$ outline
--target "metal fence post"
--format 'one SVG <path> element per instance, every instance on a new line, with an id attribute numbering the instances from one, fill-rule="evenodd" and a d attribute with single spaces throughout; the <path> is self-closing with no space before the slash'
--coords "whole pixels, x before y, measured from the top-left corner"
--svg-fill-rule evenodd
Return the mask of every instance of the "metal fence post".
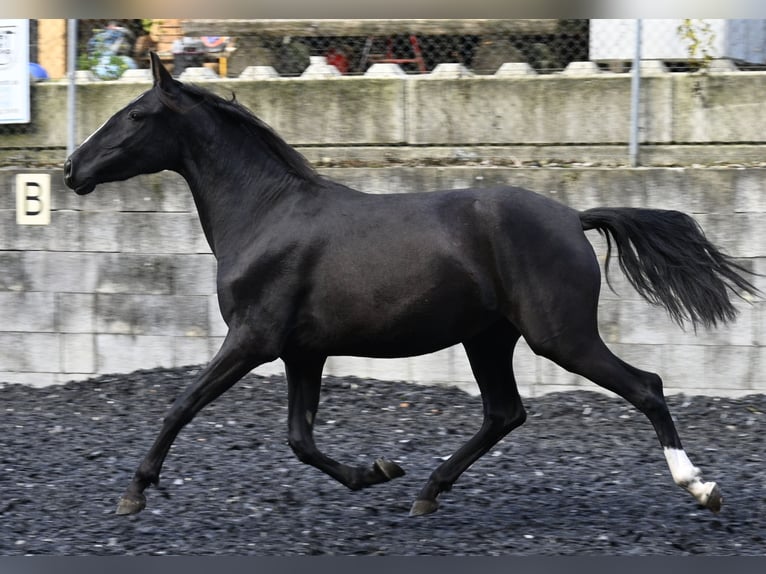
<path id="1" fill-rule="evenodd" d="M 68 86 L 67 117 L 68 126 L 67 133 L 67 157 L 74 151 L 76 143 L 76 67 L 77 45 L 77 19 L 68 19 L 67 57 Z"/>
<path id="2" fill-rule="evenodd" d="M 640 76 L 642 44 L 642 19 L 636 19 L 635 34 L 636 32 L 635 52 L 632 69 L 631 88 L 630 138 L 629 143 L 629 160 L 631 167 L 637 167 L 639 163 L 639 116 L 640 94 Z"/>

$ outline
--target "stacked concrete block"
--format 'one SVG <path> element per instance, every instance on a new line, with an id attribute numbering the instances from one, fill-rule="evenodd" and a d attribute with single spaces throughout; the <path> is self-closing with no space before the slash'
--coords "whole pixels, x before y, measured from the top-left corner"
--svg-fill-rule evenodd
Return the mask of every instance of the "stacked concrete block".
<path id="1" fill-rule="evenodd" d="M 212 341 L 210 296 L 215 293 L 215 262 L 203 237 L 192 201 L 168 196 L 168 190 L 189 195 L 179 177 L 169 173 L 148 176 L 117 186 L 107 184 L 83 199 L 62 188 L 60 171 L 53 171 L 52 224 L 45 226 L 16 226 L 11 202 L 13 186 L 13 172 L 0 175 L 6 193 L 0 211 L 4 224 L 0 247 L 0 261 L 3 271 L 0 281 L 0 380 L 33 384 L 48 384 L 110 372 L 126 372 L 140 368 L 206 363 L 215 350 Z"/>
<path id="2" fill-rule="evenodd" d="M 524 168 L 525 161 L 600 159 L 612 166 L 627 155 L 630 75 L 598 72 L 583 65 L 561 74 L 535 74 L 507 65 L 492 76 L 469 76 L 453 65 L 433 75 L 404 75 L 389 67 L 364 77 L 274 78 L 272 74 L 206 82 L 205 86 L 229 98 L 231 93 L 320 165 L 332 165 L 334 160 L 361 160 L 365 167 L 321 168 L 327 176 L 372 194 L 507 184 L 528 187 L 579 209 L 605 205 L 678 209 L 695 215 L 709 236 L 750 269 L 766 275 L 766 170 L 757 168 L 595 168 L 563 163 L 557 169 Z M 104 185 L 87 197 L 78 197 L 63 187 L 60 169 L 52 169 L 52 212 L 49 226 L 16 225 L 13 191 L 16 168 L 0 172 L 0 327 L 0 381 L 48 384 L 105 373 L 207 362 L 226 335 L 215 292 L 215 262 L 204 239 L 191 195 L 181 177 L 167 172 Z M 713 332 L 681 332 L 664 314 L 639 298 L 614 264 L 611 275 L 616 294 L 604 282 L 599 314 L 603 337 L 618 354 L 638 367 L 661 373 L 670 392 L 743 394 L 766 391 L 766 309 L 762 300 L 740 302 L 740 320 Z M 662 165 L 728 158 L 763 160 L 763 131 L 765 73 L 671 74 L 657 68 L 643 79 L 641 109 L 642 159 Z M 475 387 L 462 350 L 457 347 L 424 358 L 395 361 L 337 358 L 329 360 L 326 372 Z M 62 156 L 66 140 L 66 84 L 53 82 L 33 86 L 33 124 L 28 130 L 3 136 L 0 153 L 13 155 L 26 148 L 37 159 L 52 150 Z M 77 140 L 82 140 L 148 86 L 126 82 L 91 82 L 78 86 L 79 122 Z M 519 385 L 525 394 L 594 386 L 540 358 L 522 344 L 516 352 Z M 588 234 L 602 263 L 607 247 L 594 231 Z M 405 167 L 425 158 L 463 166 Z M 519 161 L 516 168 L 496 167 L 484 158 Z M 281 371 L 280 362 L 265 366 L 260 372 Z M 763 276 L 755 281 L 766 292 Z"/>

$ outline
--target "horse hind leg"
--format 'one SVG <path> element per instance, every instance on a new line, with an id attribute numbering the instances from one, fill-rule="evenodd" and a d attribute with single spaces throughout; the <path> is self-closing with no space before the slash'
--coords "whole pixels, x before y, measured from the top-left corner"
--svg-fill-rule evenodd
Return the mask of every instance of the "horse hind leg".
<path id="1" fill-rule="evenodd" d="M 598 335 L 586 336 L 580 333 L 575 337 L 556 337 L 537 347 L 530 343 L 537 353 L 547 357 L 566 369 L 587 378 L 596 384 L 615 393 L 629 402 L 647 417 L 652 424 L 662 447 L 674 482 L 692 494 L 698 503 L 714 512 L 718 512 L 722 504 L 722 497 L 716 482 L 703 482 L 700 469 L 692 464 L 683 447 L 665 400 L 662 388 L 662 380 L 658 375 L 640 370 L 626 363 L 614 355 L 606 346 Z"/>
<path id="2" fill-rule="evenodd" d="M 427 483 L 421 490 L 411 509 L 410 516 L 416 516 L 432 513 L 438 509 L 437 498 L 441 492 L 449 491 L 462 473 L 512 430 L 525 422 L 526 414 L 518 392 L 512 369 L 512 358 L 515 345 L 521 335 L 509 323 L 498 323 L 492 328 L 465 342 L 464 347 L 482 396 L 484 416 L 482 425 L 476 434 L 462 446 L 448 459 L 433 471 Z"/>
<path id="3" fill-rule="evenodd" d="M 288 384 L 288 443 L 300 461 L 319 469 L 352 490 L 358 490 L 376 484 L 389 481 L 406 474 L 395 462 L 382 458 L 375 460 L 370 467 L 353 467 L 336 461 L 323 453 L 317 448 L 313 436 L 313 427 L 318 407 L 321 385 L 321 376 L 325 357 L 302 357 L 297 359 L 285 360 L 286 373 Z"/>

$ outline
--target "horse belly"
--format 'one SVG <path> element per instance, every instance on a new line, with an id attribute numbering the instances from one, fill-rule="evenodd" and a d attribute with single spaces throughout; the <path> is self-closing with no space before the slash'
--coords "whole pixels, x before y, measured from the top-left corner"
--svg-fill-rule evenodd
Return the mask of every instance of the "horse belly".
<path id="1" fill-rule="evenodd" d="M 315 292 L 296 333 L 304 345 L 327 355 L 345 355 L 389 358 L 420 355 L 442 349 L 460 342 L 480 331 L 497 319 L 491 297 L 484 294 L 475 279 L 456 269 L 446 274 L 444 269 L 437 272 L 432 266 L 400 269 L 399 273 L 377 273 L 370 269 L 359 275 L 346 275 L 332 286 Z"/>

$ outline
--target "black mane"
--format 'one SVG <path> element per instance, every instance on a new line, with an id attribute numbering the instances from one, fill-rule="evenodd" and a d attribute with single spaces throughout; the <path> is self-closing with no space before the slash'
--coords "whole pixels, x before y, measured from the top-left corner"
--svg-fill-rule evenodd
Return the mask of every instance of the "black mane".
<path id="1" fill-rule="evenodd" d="M 233 118 L 241 126 L 245 127 L 263 144 L 266 149 L 274 158 L 282 163 L 289 172 L 301 179 L 313 183 L 319 183 L 323 181 L 322 177 L 305 157 L 291 146 L 268 125 L 245 106 L 239 103 L 233 93 L 230 100 L 221 97 L 208 90 L 195 85 L 178 82 L 177 84 L 184 93 L 194 100 L 195 104 L 187 108 L 180 106 L 175 99 L 161 89 L 157 89 L 161 103 L 176 111 L 184 113 L 201 104 L 207 104 L 223 112 Z"/>

